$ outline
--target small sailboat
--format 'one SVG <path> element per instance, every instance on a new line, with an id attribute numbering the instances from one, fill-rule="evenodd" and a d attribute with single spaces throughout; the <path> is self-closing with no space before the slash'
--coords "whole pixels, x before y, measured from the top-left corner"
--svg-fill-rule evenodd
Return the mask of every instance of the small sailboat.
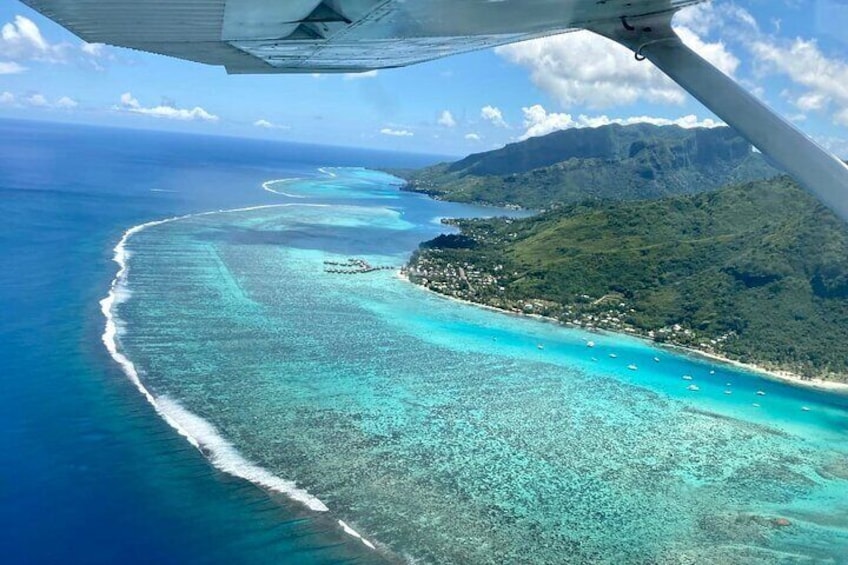
<path id="1" fill-rule="evenodd" d="M 659 361 L 660 363 L 660 359 L 658 357 L 654 357 L 653 360 L 653 361 L 658 363 Z"/>
<path id="2" fill-rule="evenodd" d="M 540 343 L 538 344 L 537 345 L 537 349 L 542 350 L 544 349 L 544 345 Z"/>
<path id="3" fill-rule="evenodd" d="M 595 346 L 595 342 L 590 340 L 586 343 L 587 347 L 592 348 Z"/>
<path id="4" fill-rule="evenodd" d="M 759 396 L 764 396 L 767 394 L 764 391 L 760 390 L 755 393 Z"/>

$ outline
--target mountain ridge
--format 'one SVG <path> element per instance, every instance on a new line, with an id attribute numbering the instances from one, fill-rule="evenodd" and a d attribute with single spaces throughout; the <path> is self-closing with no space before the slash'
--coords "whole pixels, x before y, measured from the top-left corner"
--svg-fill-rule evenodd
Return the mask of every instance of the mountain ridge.
<path id="1" fill-rule="evenodd" d="M 588 198 L 630 200 L 659 198 L 676 194 L 690 194 L 716 189 L 726 184 L 767 178 L 780 173 L 731 128 L 685 128 L 647 124 L 618 125 L 612 124 L 595 128 L 568 129 L 510 144 L 500 149 L 470 155 L 453 163 L 444 163 L 413 171 L 392 171 L 407 181 L 404 190 L 422 192 L 439 199 L 538 209 Z"/>

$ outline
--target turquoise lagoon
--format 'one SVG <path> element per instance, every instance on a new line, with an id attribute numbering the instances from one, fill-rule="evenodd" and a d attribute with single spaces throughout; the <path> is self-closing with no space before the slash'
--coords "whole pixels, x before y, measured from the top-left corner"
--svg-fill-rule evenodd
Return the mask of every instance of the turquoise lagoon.
<path id="1" fill-rule="evenodd" d="M 309 178 L 267 182 L 263 188 L 279 195 L 280 205 L 185 216 L 132 230 L 116 257 L 124 266 L 104 307 L 117 333 L 115 355 L 164 417 L 223 471 L 255 482 L 296 513 L 318 518 L 361 538 L 378 559 L 441 563 L 844 563 L 848 554 L 848 397 L 780 383 L 738 369 L 677 354 L 627 336 L 591 333 L 457 303 L 411 285 L 390 269 L 361 274 L 327 273 L 325 262 L 362 258 L 376 266 L 399 267 L 419 242 L 443 231 L 436 218 L 484 212 L 397 191 L 397 179 L 365 169 L 326 169 Z"/>

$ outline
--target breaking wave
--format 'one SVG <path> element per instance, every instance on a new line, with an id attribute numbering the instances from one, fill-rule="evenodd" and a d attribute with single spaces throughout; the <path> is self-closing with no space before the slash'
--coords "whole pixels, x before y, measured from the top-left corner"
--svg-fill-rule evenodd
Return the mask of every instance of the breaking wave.
<path id="1" fill-rule="evenodd" d="M 183 215 L 139 224 L 126 230 L 114 250 L 113 260 L 119 267 L 106 297 L 100 301 L 101 310 L 106 320 L 102 340 L 109 353 L 125 374 L 155 410 L 159 416 L 205 456 L 216 468 L 235 477 L 242 478 L 270 491 L 282 494 L 315 512 L 325 512 L 330 510 L 321 500 L 304 489 L 298 487 L 294 481 L 278 477 L 266 469 L 248 460 L 227 440 L 223 437 L 213 424 L 182 406 L 179 402 L 165 395 L 154 395 L 143 383 L 138 369 L 121 349 L 120 338 L 124 325 L 117 313 L 117 306 L 131 298 L 131 291 L 128 285 L 130 251 L 127 246 L 130 239 L 145 229 L 190 218 L 215 214 L 243 212 L 261 209 L 295 206 L 326 207 L 321 204 L 279 204 L 248 207 Z M 374 545 L 339 519 L 339 525 L 345 532 L 373 549 Z"/>

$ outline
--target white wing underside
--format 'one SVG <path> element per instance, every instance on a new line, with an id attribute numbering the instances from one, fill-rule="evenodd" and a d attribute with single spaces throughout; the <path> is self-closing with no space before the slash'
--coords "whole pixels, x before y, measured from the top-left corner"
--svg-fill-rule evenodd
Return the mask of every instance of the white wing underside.
<path id="1" fill-rule="evenodd" d="M 605 21 L 671 11 L 702 0 L 434 0 L 22 0 L 87 41 L 121 46 L 224 67 L 231 73 L 352 72 L 407 65 L 459 53 L 586 27 Z"/>
<path id="2" fill-rule="evenodd" d="M 583 28 L 589 29 L 626 46 L 653 63 L 776 162 L 844 219 L 848 221 L 848 167 L 684 45 L 671 28 L 671 17 L 679 8 L 705 0 L 137 0 L 22 0 L 87 41 L 121 46 L 224 67 L 231 73 L 356 72 L 407 65 L 465 52 Z"/>

